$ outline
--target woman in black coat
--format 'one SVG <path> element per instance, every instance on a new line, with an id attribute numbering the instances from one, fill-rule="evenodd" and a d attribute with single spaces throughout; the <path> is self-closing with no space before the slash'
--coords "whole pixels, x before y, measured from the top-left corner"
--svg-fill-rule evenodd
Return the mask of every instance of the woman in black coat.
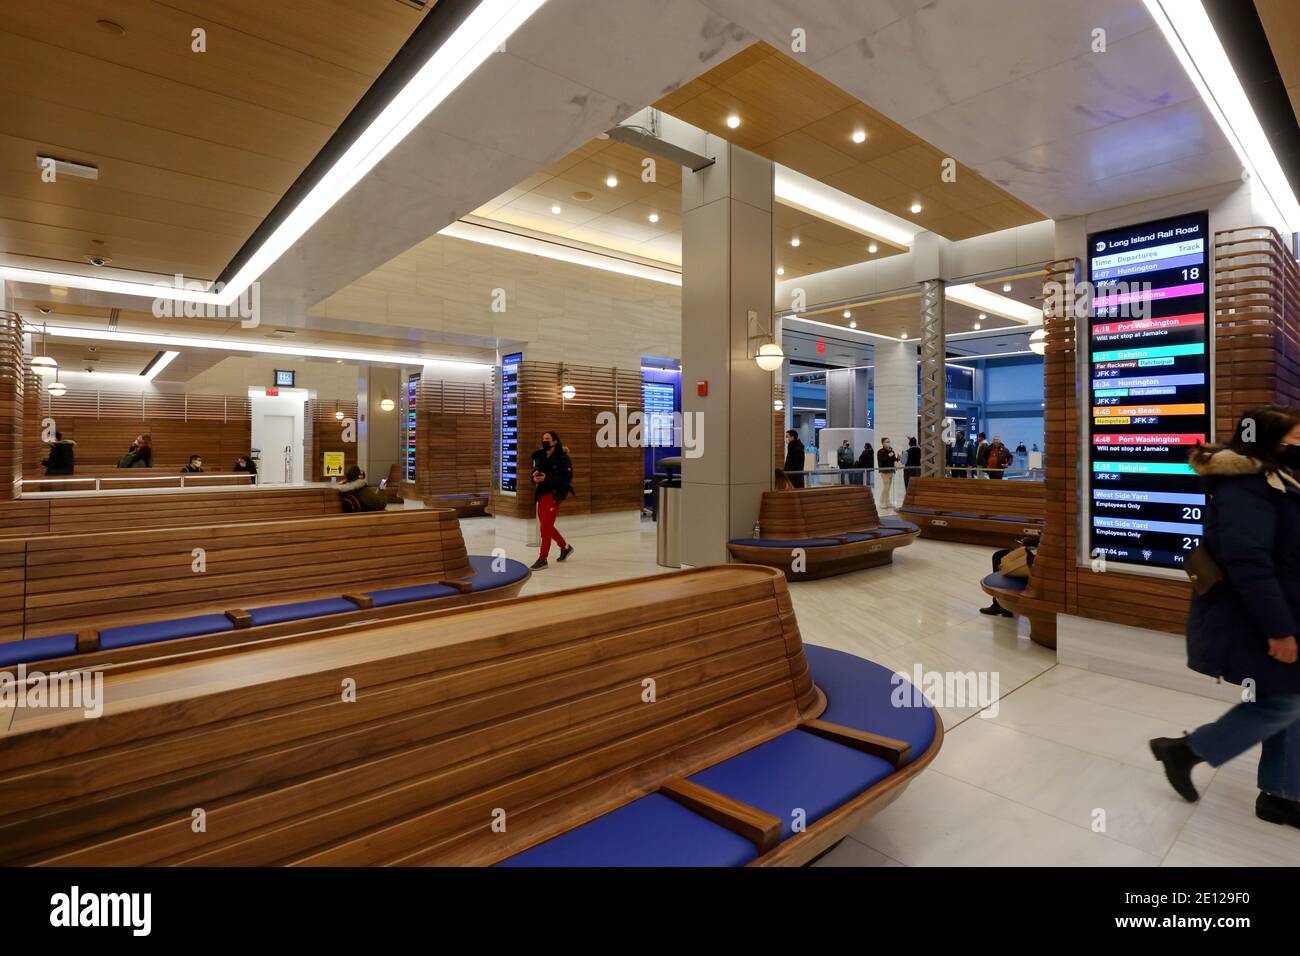
<path id="1" fill-rule="evenodd" d="M 548 568 L 548 557 L 552 541 L 560 547 L 558 561 L 564 562 L 574 550 L 554 526 L 560 505 L 572 492 L 573 465 L 567 451 L 562 445 L 556 433 L 549 431 L 542 434 L 541 448 L 532 454 L 532 476 L 535 486 L 536 511 L 540 530 L 540 556 L 531 567 L 532 571 Z"/>
<path id="2" fill-rule="evenodd" d="M 1202 760 L 1218 767 L 1262 741 L 1256 814 L 1261 820 L 1300 828 L 1300 666 L 1297 662 L 1297 625 L 1300 621 L 1300 440 L 1300 410 L 1267 405 L 1246 412 L 1228 445 L 1199 447 L 1191 455 L 1192 468 L 1202 477 L 1209 497 L 1201 541 L 1225 578 L 1206 595 L 1193 595 L 1187 628 L 1189 668 L 1243 686 L 1243 703 L 1183 738 L 1159 738 L 1149 742 L 1154 756 L 1163 763 L 1170 782 L 1183 798 L 1193 802 L 1200 797 L 1191 779 L 1191 769 Z"/>

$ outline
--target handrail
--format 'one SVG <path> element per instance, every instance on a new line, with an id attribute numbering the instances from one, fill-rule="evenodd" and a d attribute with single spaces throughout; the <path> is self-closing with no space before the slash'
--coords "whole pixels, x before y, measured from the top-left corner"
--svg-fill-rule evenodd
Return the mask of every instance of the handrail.
<path id="1" fill-rule="evenodd" d="M 200 478 L 206 481 L 229 479 L 236 483 L 252 484 L 254 476 L 249 473 L 216 473 L 170 474 L 143 476 L 122 476 L 48 477 L 20 479 L 18 483 L 20 487 L 28 483 L 42 486 L 52 484 L 71 484 L 93 482 L 95 491 L 102 491 L 102 483 L 121 484 L 178 480 L 180 489 L 187 487 L 186 479 Z"/>

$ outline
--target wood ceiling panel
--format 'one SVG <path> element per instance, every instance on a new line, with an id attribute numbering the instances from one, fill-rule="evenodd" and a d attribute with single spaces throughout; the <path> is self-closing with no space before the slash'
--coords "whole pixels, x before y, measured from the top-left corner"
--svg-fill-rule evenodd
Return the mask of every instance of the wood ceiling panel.
<path id="1" fill-rule="evenodd" d="M 960 164 L 954 184 L 940 179 L 946 155 L 766 43 L 758 43 L 654 104 L 661 110 L 906 219 L 950 239 L 963 239 L 1012 226 L 1043 220 L 1044 216 Z M 727 128 L 726 119 L 733 112 L 742 118 L 739 128 Z M 852 143 L 853 131 L 863 129 L 868 136 L 862 144 Z M 923 206 L 918 214 L 909 210 L 916 200 Z M 847 157 L 849 164 L 841 167 L 839 156 Z M 991 218 L 1006 225 L 989 226 Z"/>
<path id="2" fill-rule="evenodd" d="M 81 260 L 90 255 L 109 255 L 115 266 L 207 278 L 216 276 L 341 123 L 418 24 L 424 12 L 394 1 L 306 0 L 289 4 L 256 0 L 119 0 L 105 9 L 84 0 L 58 4 L 12 4 L 0 26 L 0 97 L 6 101 L 0 120 L 0 194 L 10 219 L 0 231 L 3 252 Z M 94 165 L 100 169 L 99 181 L 42 182 L 35 158 L 38 153 Z M 191 52 L 191 29 L 206 30 L 207 52 Z M 139 235 L 143 224 L 155 224 L 161 238 L 152 244 Z M 95 21 L 111 17 L 125 32 L 109 31 Z"/>
<path id="3" fill-rule="evenodd" d="M 1293 0 L 1255 0 L 1255 5 L 1266 34 L 1283 83 L 1287 89 L 1294 112 L 1300 119 L 1300 4 Z"/>

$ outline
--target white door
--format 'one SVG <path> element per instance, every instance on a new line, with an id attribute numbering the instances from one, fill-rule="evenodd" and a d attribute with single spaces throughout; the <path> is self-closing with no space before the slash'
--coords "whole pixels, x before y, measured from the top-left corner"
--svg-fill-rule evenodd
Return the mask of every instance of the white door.
<path id="1" fill-rule="evenodd" d="M 292 483 L 294 476 L 293 466 L 295 419 L 292 415 L 264 415 L 260 439 L 261 449 L 260 453 L 259 484 L 281 484 Z"/>

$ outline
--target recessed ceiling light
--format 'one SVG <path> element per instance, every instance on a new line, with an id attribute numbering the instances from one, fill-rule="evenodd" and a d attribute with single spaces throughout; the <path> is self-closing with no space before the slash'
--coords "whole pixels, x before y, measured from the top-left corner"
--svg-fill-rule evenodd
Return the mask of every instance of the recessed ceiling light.
<path id="1" fill-rule="evenodd" d="M 986 319 L 986 317 L 987 317 L 985 313 L 981 312 L 978 316 L 978 321 L 982 321 Z"/>
<path id="2" fill-rule="evenodd" d="M 981 325 L 978 321 L 973 325 L 973 329 L 977 331 L 981 329 Z"/>
<path id="3" fill-rule="evenodd" d="M 843 313 L 843 316 L 846 320 L 852 317 L 852 312 L 846 309 Z"/>
<path id="4" fill-rule="evenodd" d="M 873 242 L 868 245 L 867 250 L 869 254 L 875 254 L 878 250 L 877 244 Z"/>
<path id="5" fill-rule="evenodd" d="M 850 321 L 849 326 L 852 329 L 856 329 L 857 325 L 856 321 Z"/>
<path id="6" fill-rule="evenodd" d="M 610 174 L 605 181 L 605 184 L 610 188 L 615 188 L 618 184 L 618 180 L 616 176 L 612 174 Z"/>
<path id="7" fill-rule="evenodd" d="M 923 207 L 919 201 L 915 201 L 910 205 L 910 210 L 913 214 L 920 213 Z"/>
<path id="8" fill-rule="evenodd" d="M 660 217 L 657 212 L 651 212 L 648 217 L 649 222 L 653 223 L 657 223 Z"/>
<path id="9" fill-rule="evenodd" d="M 778 267 L 775 273 L 779 276 L 783 276 L 785 273 L 784 267 Z"/>
<path id="10" fill-rule="evenodd" d="M 556 215 L 561 214 L 562 210 L 561 206 L 557 204 L 551 206 L 551 212 Z"/>
<path id="11" fill-rule="evenodd" d="M 583 190 L 573 192 L 572 197 L 573 199 L 580 202 L 589 202 L 594 198 L 594 194 L 589 191 Z"/>
<path id="12" fill-rule="evenodd" d="M 852 141 L 857 144 L 863 143 L 867 137 L 866 131 L 860 129 L 854 131 L 852 135 Z"/>
<path id="13" fill-rule="evenodd" d="M 1005 292 L 1012 292 L 1012 284 L 1009 282 L 1004 283 L 1002 291 Z"/>
<path id="14" fill-rule="evenodd" d="M 799 247 L 801 244 L 801 240 L 797 237 L 793 237 L 790 243 L 792 247 Z"/>
<path id="15" fill-rule="evenodd" d="M 741 120 L 739 116 L 735 114 L 730 114 L 726 120 L 726 124 L 729 128 L 733 129 L 737 128 L 741 124 Z"/>
<path id="16" fill-rule="evenodd" d="M 904 331 L 905 332 L 902 332 L 900 337 L 902 340 L 906 340 L 908 338 L 908 334 Z"/>

